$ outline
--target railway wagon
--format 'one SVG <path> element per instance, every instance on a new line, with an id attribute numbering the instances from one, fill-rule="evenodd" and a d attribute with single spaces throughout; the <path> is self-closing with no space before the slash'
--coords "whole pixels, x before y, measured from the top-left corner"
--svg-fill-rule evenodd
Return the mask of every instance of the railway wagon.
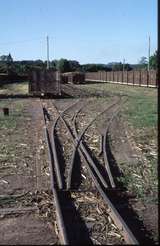
<path id="1" fill-rule="evenodd" d="M 51 70 L 33 70 L 35 71 L 31 71 L 29 77 L 29 94 L 39 96 L 49 95 L 57 96 L 61 95 L 61 90 L 60 86 L 61 80 L 61 75 L 59 72 Z"/>
<path id="2" fill-rule="evenodd" d="M 78 84 L 85 83 L 85 74 L 82 72 L 66 72 L 68 73 L 63 73 L 62 75 L 62 79 L 63 83 L 67 83 Z"/>

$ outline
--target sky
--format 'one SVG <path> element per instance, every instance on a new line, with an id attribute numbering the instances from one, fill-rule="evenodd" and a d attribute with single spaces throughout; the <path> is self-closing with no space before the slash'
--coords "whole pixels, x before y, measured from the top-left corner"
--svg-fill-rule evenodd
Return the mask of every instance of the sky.
<path id="1" fill-rule="evenodd" d="M 106 64 L 110 62 L 122 62 L 125 58 L 125 62 L 133 64 L 138 62 L 142 56 L 148 56 L 148 40 L 150 34 L 151 40 L 151 54 L 154 53 L 157 47 L 157 0 L 0 0 L 0 28 L 1 32 L 0 43 L 0 55 L 8 54 L 10 52 L 14 60 L 34 60 L 39 59 L 46 60 L 46 36 L 49 35 L 49 42 L 50 60 L 64 58 L 71 60 L 78 60 L 81 64 L 88 63 L 102 63 Z"/>

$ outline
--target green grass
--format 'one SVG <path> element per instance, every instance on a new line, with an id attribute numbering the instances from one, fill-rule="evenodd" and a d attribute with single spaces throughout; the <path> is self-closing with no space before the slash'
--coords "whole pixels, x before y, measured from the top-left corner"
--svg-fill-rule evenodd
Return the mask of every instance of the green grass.
<path id="1" fill-rule="evenodd" d="M 156 127 L 157 123 L 157 90 L 154 88 L 135 87 L 131 86 L 113 84 L 105 83 L 96 83 L 98 84 L 94 84 L 76 85 L 76 86 L 89 92 L 94 93 L 99 91 L 106 92 L 114 96 L 114 95 L 123 96 L 127 97 L 128 101 L 125 104 L 122 111 L 124 116 L 128 122 L 132 124 L 133 126 L 137 128 L 152 127 Z"/>
<path id="2" fill-rule="evenodd" d="M 152 127 L 156 127 L 157 123 L 157 101 L 156 97 L 152 97 L 141 95 L 143 96 L 139 95 L 141 96 L 129 97 L 128 101 L 125 105 L 123 112 L 125 116 L 126 120 L 128 120 L 133 126 L 137 128 Z"/>
<path id="3" fill-rule="evenodd" d="M 157 191 L 158 193 L 157 186 L 158 188 L 157 169 L 157 165 L 154 159 L 153 158 L 147 163 L 142 163 L 141 161 L 134 165 L 134 170 L 132 163 L 119 163 L 124 173 L 123 177 L 118 178 L 119 181 L 123 183 L 123 184 L 129 191 L 134 193 L 137 197 L 146 203 L 148 203 L 152 202 L 156 203 L 158 202 Z"/>
<path id="4" fill-rule="evenodd" d="M 24 82 L 22 83 L 17 83 L 7 84 L 0 87 L 0 94 L 28 94 L 28 82 Z"/>
<path id="5" fill-rule="evenodd" d="M 124 96 L 127 100 L 123 106 L 120 115 L 125 122 L 127 122 L 128 127 L 132 133 L 132 137 L 135 142 L 137 146 L 140 146 L 140 152 L 143 158 L 139 160 L 137 164 L 129 163 L 118 163 L 124 175 L 120 180 L 127 188 L 131 192 L 135 193 L 138 198 L 146 202 L 157 202 L 157 185 L 158 181 L 157 166 L 157 117 L 157 89 L 155 88 L 136 87 L 123 85 L 104 83 L 99 83 L 95 84 L 76 85 L 76 87 L 86 90 L 91 93 L 95 93 L 101 91 L 104 97 L 108 98 L 107 94 L 111 95 Z"/>

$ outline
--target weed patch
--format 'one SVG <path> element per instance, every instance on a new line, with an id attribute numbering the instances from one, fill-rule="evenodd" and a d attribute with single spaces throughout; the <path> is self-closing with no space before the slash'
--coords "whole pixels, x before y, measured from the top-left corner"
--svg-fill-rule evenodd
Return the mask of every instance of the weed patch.
<path id="1" fill-rule="evenodd" d="M 146 202 L 152 202 L 157 203 L 158 197 L 158 184 L 157 161 L 157 96 L 157 89 L 153 88 L 135 87 L 123 85 L 104 83 L 77 85 L 75 86 L 81 89 L 86 90 L 91 93 L 95 92 L 101 93 L 107 99 L 107 93 L 112 96 L 116 95 L 120 96 L 124 96 L 128 99 L 124 105 L 121 111 L 121 115 L 122 119 L 126 122 L 130 130 L 130 134 L 141 154 L 141 157 L 137 163 L 138 164 L 128 163 L 118 163 L 120 168 L 125 176 L 119 178 L 119 181 L 123 183 L 126 188 L 130 191 L 135 193 L 137 197 Z"/>

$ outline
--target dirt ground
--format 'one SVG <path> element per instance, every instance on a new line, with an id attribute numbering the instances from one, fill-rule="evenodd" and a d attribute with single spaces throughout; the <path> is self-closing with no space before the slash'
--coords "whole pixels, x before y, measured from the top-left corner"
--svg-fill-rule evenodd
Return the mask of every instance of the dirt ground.
<path id="1" fill-rule="evenodd" d="M 0 244 L 14 245 L 17 244 L 35 244 L 39 245 L 50 244 L 54 244 L 58 242 L 58 240 L 54 225 L 55 219 L 54 207 L 50 192 L 50 181 L 47 154 L 45 147 L 45 141 L 43 133 L 43 122 L 42 113 L 39 100 L 28 100 L 24 99 L 20 100 L 12 99 L 14 100 L 4 100 L 0 102 L 1 106 L 8 106 L 10 110 L 10 116 L 3 116 L 2 111 L 0 116 L 1 122 L 0 134 L 1 134 L 0 144 L 1 148 L 0 157 L 1 162 L 0 171 L 0 224 Z"/>
<path id="2" fill-rule="evenodd" d="M 12 114 L 14 119 L 11 125 L 3 125 L 3 116 L 2 112 L 0 116 L 2 126 L 0 130 L 1 137 L 0 142 L 1 149 L 0 156 L 1 163 L 0 170 L 0 234 L 0 244 L 56 244 L 58 241 L 54 206 L 50 189 L 50 177 L 48 164 L 48 160 L 43 131 L 43 124 L 40 104 L 38 99 L 23 99 L 19 100 L 14 99 L 10 100 L 1 100 L 1 106 L 5 105 L 9 105 L 12 120 Z M 114 121 L 110 132 L 112 152 L 117 163 L 132 163 L 133 170 L 139 159 L 140 154 L 136 148 L 136 144 L 130 136 L 130 130 L 125 127 L 121 128 L 122 124 L 119 124 L 119 121 Z M 131 205 L 137 213 L 139 217 L 143 222 L 146 228 L 153 233 L 154 240 L 158 242 L 158 209 L 156 203 L 143 202 L 136 198 L 130 200 Z M 75 91 L 72 89 L 72 96 L 81 97 L 81 96 L 88 97 L 87 92 L 81 95 L 81 91 Z M 105 92 L 102 96 L 109 96 Z M 16 108 L 20 109 L 16 113 Z M 65 98 L 64 105 L 67 103 Z M 96 96 L 92 94 L 89 96 Z"/>
<path id="3" fill-rule="evenodd" d="M 150 232 L 152 237 L 157 244 L 158 241 L 158 202 L 158 189 L 156 169 L 157 147 L 156 138 L 152 137 L 151 141 L 149 141 L 150 135 L 151 137 L 150 129 L 145 128 L 141 130 L 137 130 L 129 125 L 127 121 L 121 115 L 112 122 L 109 133 L 110 143 L 111 157 L 124 175 L 123 179 L 123 183 L 127 188 L 132 193 L 134 198 L 130 199 L 129 203 L 146 229 L 146 230 Z M 123 86 L 120 93 L 116 90 L 113 94 L 113 91 L 109 93 L 105 90 L 100 90 L 101 85 L 98 90 L 94 89 L 93 91 L 90 87 L 87 91 L 84 84 L 83 90 L 80 85 L 75 87 L 72 85 L 64 85 L 63 88 L 66 93 L 73 97 L 87 98 L 88 96 L 98 98 L 109 98 L 116 95 L 126 96 L 127 87 L 123 93 Z M 151 168 L 152 162 L 149 162 L 150 159 L 154 161 L 155 164 Z M 133 180 L 128 174 L 129 172 L 133 173 Z M 156 136 L 155 131 L 152 136 Z M 149 158 L 146 157 L 148 152 Z M 147 90 L 145 94 L 149 93 Z"/>
<path id="4" fill-rule="evenodd" d="M 141 171 L 140 164 L 145 171 L 145 167 L 143 167 L 145 162 L 142 156 L 142 154 L 132 136 L 131 129 L 127 127 L 126 122 L 123 122 L 121 118 L 116 118 L 111 127 L 110 136 L 111 142 L 111 146 L 112 153 L 117 163 L 121 169 L 125 173 L 125 168 L 132 172 L 139 177 L 140 169 Z M 153 195 L 151 187 L 149 193 L 144 195 L 144 199 L 139 199 L 136 195 L 137 192 L 131 187 L 130 191 L 135 194 L 135 198 L 131 199 L 130 203 L 132 207 L 139 217 L 148 231 L 151 232 L 152 236 L 157 243 L 158 241 L 158 204 L 154 201 L 151 200 L 154 196 L 155 200 L 158 194 L 155 190 Z M 134 180 L 129 180 L 129 182 L 134 182 L 136 185 L 136 179 Z M 144 181 L 146 186 L 149 184 Z M 137 168 L 139 173 L 136 173 Z M 142 179 L 138 182 L 142 182 Z M 137 189 L 138 187 L 138 183 L 137 181 Z M 145 192 L 144 190 L 141 192 Z M 146 177 L 147 179 L 147 174 Z"/>

